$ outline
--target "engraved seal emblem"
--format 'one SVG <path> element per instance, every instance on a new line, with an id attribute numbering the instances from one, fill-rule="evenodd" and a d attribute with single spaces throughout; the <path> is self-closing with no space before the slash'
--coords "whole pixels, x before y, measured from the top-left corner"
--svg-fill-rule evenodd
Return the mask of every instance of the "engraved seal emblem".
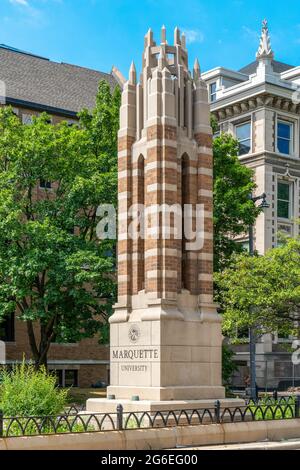
<path id="1" fill-rule="evenodd" d="M 128 337 L 129 335 L 129 339 L 133 344 L 137 343 L 141 335 L 141 332 L 138 326 L 136 325 L 132 325 L 129 330 Z"/>

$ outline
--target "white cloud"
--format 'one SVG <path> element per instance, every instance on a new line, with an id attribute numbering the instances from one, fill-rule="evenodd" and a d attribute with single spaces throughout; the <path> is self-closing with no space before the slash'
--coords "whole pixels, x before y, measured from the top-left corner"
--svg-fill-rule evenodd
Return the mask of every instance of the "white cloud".
<path id="1" fill-rule="evenodd" d="M 257 42 L 258 39 L 259 41 L 260 36 L 260 32 L 256 30 L 254 30 L 246 26 L 242 26 L 242 28 L 246 36 L 248 36 L 252 40 Z"/>
<path id="2" fill-rule="evenodd" d="M 200 30 L 194 29 L 186 29 L 182 28 L 183 32 L 184 31 L 186 38 L 187 45 L 188 44 L 196 43 L 196 42 L 200 43 L 204 41 L 204 35 Z"/>
<path id="3" fill-rule="evenodd" d="M 9 0 L 11 4 L 16 5 L 18 5 L 22 6 L 29 7 L 29 4 L 27 0 Z"/>
<path id="4" fill-rule="evenodd" d="M 25 23 L 31 26 L 37 27 L 41 27 L 44 19 L 43 8 L 35 8 L 35 2 L 32 0 L 8 0 L 10 4 L 17 8 L 18 8 L 18 20 L 23 23 Z M 50 0 L 39 0 L 39 5 L 44 4 Z M 17 21 L 13 18 L 9 18 L 13 21 Z"/>

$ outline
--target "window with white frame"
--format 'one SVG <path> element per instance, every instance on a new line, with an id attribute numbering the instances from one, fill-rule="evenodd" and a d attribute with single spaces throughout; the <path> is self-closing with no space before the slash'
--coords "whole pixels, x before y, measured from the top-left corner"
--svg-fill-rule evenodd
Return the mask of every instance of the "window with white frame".
<path id="1" fill-rule="evenodd" d="M 31 125 L 33 122 L 33 115 L 29 114 L 22 114 L 22 123 L 25 125 Z"/>
<path id="2" fill-rule="evenodd" d="M 39 185 L 40 189 L 48 189 L 48 190 L 52 188 L 52 186 L 51 182 L 44 179 L 40 179 Z"/>
<path id="3" fill-rule="evenodd" d="M 293 215 L 292 210 L 292 190 L 293 186 L 292 184 L 288 182 L 278 181 L 277 188 L 277 216 L 278 218 L 287 219 L 291 219 Z"/>
<path id="4" fill-rule="evenodd" d="M 251 149 L 251 122 L 249 121 L 235 126 L 235 129 L 236 137 L 239 143 L 239 156 L 244 155 L 250 153 Z"/>
<path id="5" fill-rule="evenodd" d="M 242 240 L 237 242 L 241 247 L 243 251 L 248 252 L 249 252 L 249 240 Z"/>
<path id="6" fill-rule="evenodd" d="M 217 84 L 218 83 L 214 82 L 210 84 L 210 100 L 211 102 L 215 102 L 217 98 Z"/>
<path id="7" fill-rule="evenodd" d="M 284 154 L 289 155 L 292 153 L 293 149 L 293 124 L 290 122 L 282 120 L 278 120 L 277 123 L 277 148 L 278 152 Z"/>

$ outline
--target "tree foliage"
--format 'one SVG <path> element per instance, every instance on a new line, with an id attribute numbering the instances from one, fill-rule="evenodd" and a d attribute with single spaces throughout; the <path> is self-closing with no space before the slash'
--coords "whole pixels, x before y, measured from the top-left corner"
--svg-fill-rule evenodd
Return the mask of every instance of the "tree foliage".
<path id="1" fill-rule="evenodd" d="M 225 386 L 229 386 L 234 372 L 237 371 L 238 368 L 236 364 L 233 359 L 234 353 L 227 344 L 223 344 L 222 349 L 222 376 L 223 382 Z"/>
<path id="2" fill-rule="evenodd" d="M 241 163 L 238 158 L 238 151 L 239 145 L 238 141 L 229 134 L 222 133 L 220 136 L 215 138 L 213 144 L 214 166 L 214 249 L 215 261 L 214 269 L 218 272 L 223 270 L 227 265 L 232 253 L 242 252 L 242 246 L 235 241 L 236 237 L 241 236 L 248 231 L 248 226 L 254 223 L 259 211 L 249 198 L 249 194 L 255 190 L 256 186 L 253 180 L 253 171 Z"/>
<path id="3" fill-rule="evenodd" d="M 49 118 L 45 113 L 34 119 L 32 125 L 23 126 L 10 107 L 1 108 L 0 113 L 0 319 L 16 311 L 19 319 L 26 322 L 30 345 L 36 365 L 46 364 L 51 341 L 72 342 L 100 333 L 102 322 L 107 322 L 115 296 L 114 268 L 115 264 L 115 242 L 108 240 L 100 242 L 96 238 L 97 209 L 100 204 L 111 203 L 115 205 L 117 197 L 117 130 L 119 123 L 120 90 L 116 88 L 113 94 L 106 82 L 100 82 L 96 106 L 93 112 L 83 110 L 79 117 L 79 124 L 71 127 L 65 122 L 54 125 L 49 125 Z M 39 188 L 41 182 L 51 182 L 51 189 Z"/>
<path id="4" fill-rule="evenodd" d="M 245 254 L 235 256 L 230 266 L 222 273 L 216 274 L 216 281 L 218 286 L 219 298 L 224 314 L 224 322 L 223 327 L 225 332 L 234 338 L 239 330 L 248 327 L 255 327 L 259 333 L 272 333 L 276 331 L 283 335 L 291 334 L 299 337 L 300 303 L 300 239 L 287 239 L 282 246 L 269 251 L 263 256 L 257 256 L 251 257 Z"/>

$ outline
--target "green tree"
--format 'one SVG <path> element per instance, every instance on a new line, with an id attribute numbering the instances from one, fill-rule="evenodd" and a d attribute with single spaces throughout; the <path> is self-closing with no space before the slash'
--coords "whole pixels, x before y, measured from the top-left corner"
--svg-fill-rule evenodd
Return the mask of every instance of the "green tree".
<path id="1" fill-rule="evenodd" d="M 227 344 L 223 344 L 222 351 L 222 374 L 223 382 L 225 386 L 229 386 L 232 378 L 233 373 L 239 368 L 237 366 L 233 359 L 234 353 Z"/>
<path id="2" fill-rule="evenodd" d="M 284 335 L 291 334 L 299 337 L 300 303 L 300 239 L 287 239 L 282 246 L 269 251 L 263 256 L 257 256 L 251 257 L 245 254 L 237 255 L 233 257 L 231 264 L 223 273 L 216 274 L 215 279 L 218 286 L 219 300 L 222 306 L 224 321 L 223 326 L 224 332 L 232 337 L 236 338 L 238 331 L 244 328 L 255 327 L 258 334 L 276 331 Z"/>
<path id="3" fill-rule="evenodd" d="M 241 245 L 234 240 L 236 236 L 241 236 L 248 231 L 248 226 L 254 223 L 259 211 L 249 198 L 249 194 L 255 190 L 256 186 L 253 180 L 253 171 L 240 163 L 238 156 L 239 142 L 229 134 L 222 133 L 220 136 L 215 138 L 213 144 L 214 166 L 214 268 L 216 272 L 222 271 L 227 265 L 232 254 L 243 250 Z"/>
<path id="4" fill-rule="evenodd" d="M 112 94 L 107 82 L 100 82 L 95 111 L 90 113 L 86 110 L 80 114 L 79 124 L 71 127 L 65 122 L 49 126 L 49 117 L 45 115 L 35 118 L 31 126 L 23 126 L 8 106 L 0 109 L 0 319 L 16 311 L 18 318 L 26 323 L 33 358 L 37 367 L 47 364 L 47 355 L 52 341 L 64 342 L 77 341 L 101 332 L 102 325 L 107 322 L 115 299 L 116 288 L 114 279 L 115 259 L 115 241 L 108 240 L 98 241 L 96 235 L 96 228 L 99 221 L 96 210 L 100 204 L 116 204 L 117 192 L 117 134 L 120 99 L 120 93 L 117 88 Z M 51 182 L 51 188 L 39 189 L 40 182 Z"/>

